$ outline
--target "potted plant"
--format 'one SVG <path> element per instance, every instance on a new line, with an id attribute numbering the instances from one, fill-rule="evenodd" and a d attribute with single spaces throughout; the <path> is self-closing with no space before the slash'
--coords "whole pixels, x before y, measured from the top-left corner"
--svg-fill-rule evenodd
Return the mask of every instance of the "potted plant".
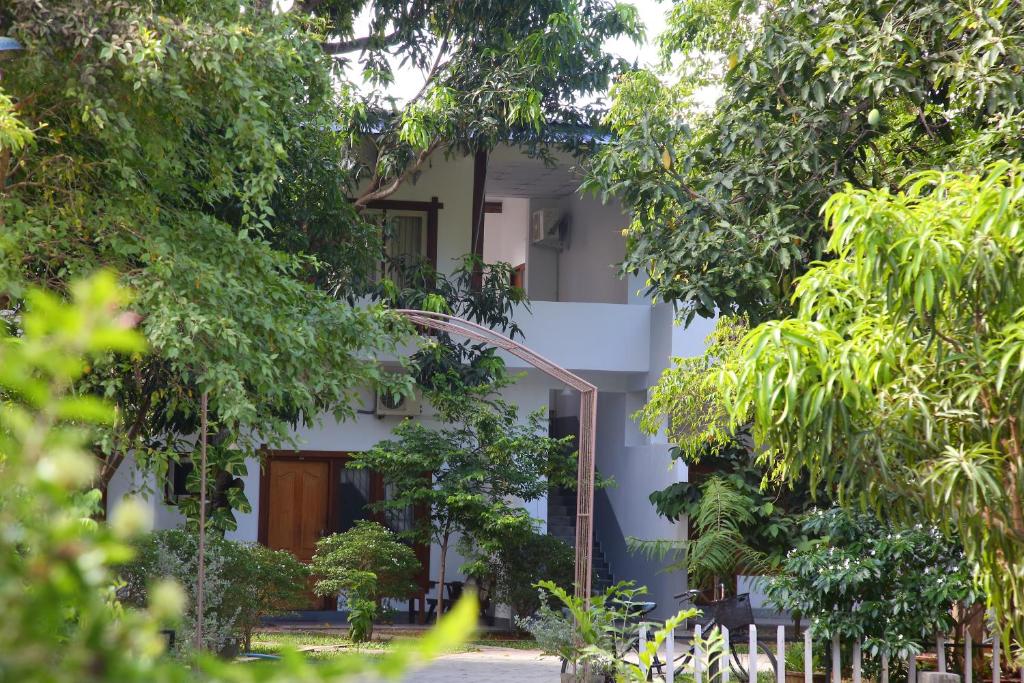
<path id="1" fill-rule="evenodd" d="M 784 668 L 785 666 L 785 683 L 804 683 L 805 679 L 804 668 L 804 657 L 803 646 L 798 647 L 787 647 L 785 651 Z M 820 660 L 815 652 L 812 656 L 812 679 L 813 683 L 827 683 L 828 679 L 828 675 L 821 669 Z"/>

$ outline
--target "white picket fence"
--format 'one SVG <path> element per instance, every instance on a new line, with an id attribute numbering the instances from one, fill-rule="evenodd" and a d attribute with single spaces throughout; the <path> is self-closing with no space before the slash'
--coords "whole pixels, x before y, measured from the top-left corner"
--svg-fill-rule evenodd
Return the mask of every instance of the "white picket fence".
<path id="1" fill-rule="evenodd" d="M 779 624 L 776 631 L 775 672 L 776 683 L 785 683 L 786 674 L 785 657 L 786 650 L 785 627 Z M 747 664 L 747 673 L 751 682 L 756 683 L 759 667 L 757 626 L 751 625 L 749 629 Z M 659 655 L 666 663 L 664 670 L 666 683 L 674 683 L 675 637 L 666 637 Z M 803 640 L 803 667 L 804 683 L 813 683 L 812 637 L 809 630 L 805 630 Z M 836 636 L 831 643 L 831 683 L 842 683 L 841 641 Z M 852 683 L 862 683 L 862 660 L 861 643 L 857 640 L 851 648 L 852 662 Z M 965 654 L 963 683 L 973 683 L 973 644 L 969 632 L 964 643 Z M 992 647 L 992 683 L 1001 683 L 1002 664 L 999 638 L 995 638 Z M 695 683 L 703 683 L 707 657 L 697 649 L 691 663 Z M 937 672 L 947 673 L 944 637 L 940 636 L 936 640 Z M 730 642 L 728 629 L 722 628 L 723 646 L 721 661 L 726 663 L 730 657 Z M 883 653 L 881 660 L 881 674 L 879 683 L 889 683 L 889 658 Z M 909 682 L 917 682 L 916 657 L 910 656 L 907 662 Z M 726 665 L 721 666 L 721 683 L 729 683 L 730 667 Z M 643 644 L 648 641 L 648 630 L 645 624 L 640 626 L 640 639 Z M 702 627 L 698 624 L 694 629 L 694 641 L 700 641 Z M 1024 667 L 1019 678 L 1024 683 Z"/>

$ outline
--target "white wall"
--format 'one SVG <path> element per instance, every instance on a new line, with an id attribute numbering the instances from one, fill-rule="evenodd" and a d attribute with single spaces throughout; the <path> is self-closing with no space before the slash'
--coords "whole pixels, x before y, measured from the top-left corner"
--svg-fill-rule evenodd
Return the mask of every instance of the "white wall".
<path id="1" fill-rule="evenodd" d="M 472 212 L 473 158 L 459 155 L 448 159 L 443 152 L 436 152 L 422 172 L 403 185 L 387 200 L 429 201 L 435 195 L 444 206 L 438 213 L 438 269 L 443 272 L 451 272 L 458 263 L 457 259 L 470 251 L 470 241 Z"/>
<path id="2" fill-rule="evenodd" d="M 184 517 L 178 512 L 177 508 L 164 503 L 164 491 L 162 482 L 157 482 L 153 474 L 141 471 L 136 465 L 134 458 L 127 456 L 112 478 L 107 490 L 107 511 L 108 517 L 113 514 L 118 506 L 125 497 L 131 496 L 142 500 L 152 512 L 155 529 L 175 528 L 184 522 Z"/>
<path id="3" fill-rule="evenodd" d="M 530 199 L 530 213 L 542 208 L 554 208 L 570 217 L 568 237 L 561 250 L 545 247 L 529 246 L 527 260 L 528 295 L 535 301 L 586 302 L 595 303 L 631 303 L 627 281 L 619 278 L 616 266 L 624 258 L 625 240 L 620 233 L 629 221 L 617 203 L 602 204 L 598 199 L 575 194 L 559 197 L 538 197 Z"/>
<path id="4" fill-rule="evenodd" d="M 558 365 L 574 371 L 607 371 L 621 373 L 648 372 L 650 365 L 649 355 L 650 309 L 645 307 L 610 304 L 531 301 L 529 315 L 521 311 L 516 313 L 516 319 L 524 332 L 527 346 Z M 524 361 L 503 352 L 502 356 L 510 367 L 520 368 L 525 366 Z"/>
<path id="5" fill-rule="evenodd" d="M 534 301 L 559 301 L 558 279 L 559 255 L 557 250 L 549 247 L 538 246 L 528 245 L 526 265 L 527 293 L 529 298 Z M 529 198 L 529 212 L 532 217 L 532 212 L 545 208 L 559 208 L 561 199 L 557 197 L 551 197 L 541 198 Z"/>
<path id="6" fill-rule="evenodd" d="M 525 198 L 487 197 L 488 201 L 500 202 L 502 206 L 502 213 L 484 213 L 484 259 L 486 263 L 507 262 L 514 267 L 526 262 L 530 214 L 530 200 Z"/>
<path id="7" fill-rule="evenodd" d="M 595 507 L 595 533 L 607 556 L 615 581 L 632 580 L 649 588 L 649 599 L 659 604 L 654 616 L 662 617 L 676 613 L 676 606 L 672 596 L 683 591 L 687 585 L 684 572 L 662 572 L 665 562 L 645 559 L 641 554 L 627 552 L 625 538 L 686 540 L 686 524 L 672 522 L 658 515 L 647 497 L 652 493 L 686 477 L 685 470 L 674 466 L 669 455 L 669 445 L 626 446 L 626 437 L 631 408 L 625 393 L 605 393 L 598 396 L 598 427 L 596 445 L 596 466 L 601 475 L 613 478 L 615 485 L 597 493 L 597 497 L 606 496 L 615 519 L 603 515 L 600 500 Z"/>
<path id="8" fill-rule="evenodd" d="M 615 265 L 623 260 L 625 253 L 625 239 L 620 232 L 629 222 L 617 201 L 604 204 L 590 195 L 582 196 L 573 193 L 561 201 L 562 209 L 571 216 L 568 239 L 558 257 L 558 296 L 560 301 L 612 303 L 628 303 L 627 282 L 619 277 Z"/>

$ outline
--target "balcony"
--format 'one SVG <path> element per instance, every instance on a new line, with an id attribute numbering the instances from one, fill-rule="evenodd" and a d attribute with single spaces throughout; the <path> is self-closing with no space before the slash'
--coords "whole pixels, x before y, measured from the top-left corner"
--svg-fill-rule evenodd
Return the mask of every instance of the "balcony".
<path id="1" fill-rule="evenodd" d="M 525 345 L 556 364 L 573 371 L 600 372 L 646 373 L 650 368 L 652 307 L 643 305 L 541 301 L 533 301 L 528 312 L 522 310 L 514 317 L 525 334 Z M 519 359 L 503 353 L 508 366 L 515 369 L 528 367 Z"/>

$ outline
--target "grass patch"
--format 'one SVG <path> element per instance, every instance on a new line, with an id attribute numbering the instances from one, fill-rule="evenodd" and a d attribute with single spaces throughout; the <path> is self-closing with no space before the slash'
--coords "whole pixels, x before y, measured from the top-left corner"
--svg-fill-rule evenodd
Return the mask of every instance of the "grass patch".
<path id="1" fill-rule="evenodd" d="M 258 632 L 253 634 L 251 651 L 260 654 L 278 654 L 284 649 L 306 650 L 301 654 L 312 659 L 328 659 L 353 652 L 382 651 L 389 647 L 390 639 L 376 640 L 363 643 L 353 643 L 346 635 L 317 632 L 287 631 L 289 632 Z M 324 648 L 311 650 L 308 648 Z"/>
<path id="2" fill-rule="evenodd" d="M 258 654 L 279 655 L 283 649 L 290 648 L 300 651 L 304 657 L 317 660 L 328 660 L 357 653 L 372 654 L 380 653 L 388 649 L 393 640 L 407 638 L 410 634 L 393 635 L 389 633 L 378 639 L 364 643 L 354 643 L 344 634 L 301 631 L 274 631 L 253 633 L 251 652 Z M 471 640 L 459 647 L 449 650 L 449 654 L 477 651 L 483 647 L 497 647 L 521 650 L 537 650 L 537 644 L 532 638 L 503 637 L 489 634 L 485 637 Z"/>
<path id="3" fill-rule="evenodd" d="M 474 640 L 470 642 L 471 645 L 485 647 L 495 647 L 508 648 L 520 650 L 538 650 L 537 642 L 531 638 L 496 638 L 488 637 Z"/>

